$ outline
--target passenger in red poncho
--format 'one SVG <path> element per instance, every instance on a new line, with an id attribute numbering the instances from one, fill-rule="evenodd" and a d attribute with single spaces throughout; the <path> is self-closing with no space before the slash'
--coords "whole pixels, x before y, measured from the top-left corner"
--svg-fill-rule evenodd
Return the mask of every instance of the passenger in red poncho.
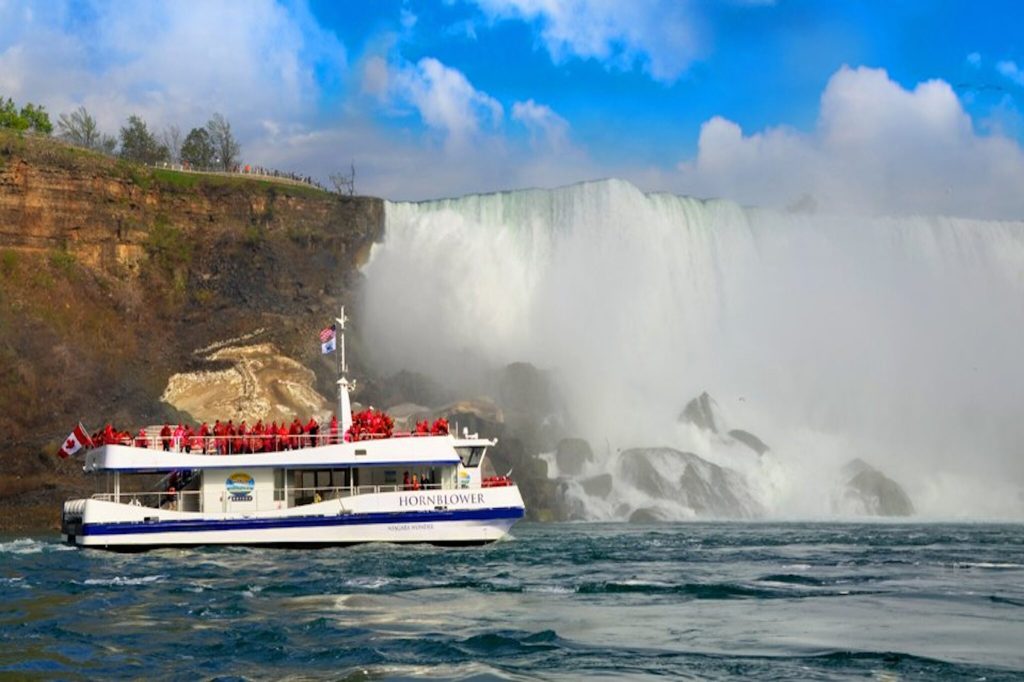
<path id="1" fill-rule="evenodd" d="M 135 440 L 135 447 L 144 448 L 148 448 L 148 441 L 147 434 L 145 428 L 140 428 L 137 436 Z"/>
<path id="2" fill-rule="evenodd" d="M 264 437 L 264 446 L 266 451 L 275 452 L 279 450 L 278 441 L 278 427 L 275 419 L 266 430 L 266 433 Z"/>
<path id="3" fill-rule="evenodd" d="M 302 445 L 303 427 L 297 416 L 295 417 L 288 431 L 290 438 L 290 446 L 293 450 L 303 446 Z"/>
<path id="4" fill-rule="evenodd" d="M 170 451 L 171 429 L 166 421 L 160 431 L 160 439 L 163 451 Z"/>
<path id="5" fill-rule="evenodd" d="M 291 450 L 291 444 L 289 436 L 289 430 L 285 426 L 283 420 L 281 424 L 278 428 L 278 434 L 279 446 L 281 450 Z"/>
<path id="6" fill-rule="evenodd" d="M 193 446 L 193 441 L 195 437 L 195 432 L 192 425 L 188 424 L 184 429 L 182 445 L 185 452 L 191 454 Z"/>
<path id="7" fill-rule="evenodd" d="M 336 415 L 332 415 L 329 427 L 330 439 L 330 444 L 338 444 L 338 431 L 339 427 L 337 417 Z"/>
<path id="8" fill-rule="evenodd" d="M 251 437 L 251 448 L 253 452 L 263 452 L 263 441 L 264 427 L 260 418 L 251 430 L 252 439 Z"/>
<path id="9" fill-rule="evenodd" d="M 307 435 L 307 444 L 310 446 L 314 446 L 318 445 L 319 423 L 311 416 L 304 428 Z"/>
<path id="10" fill-rule="evenodd" d="M 207 422 L 204 421 L 201 425 L 198 434 L 201 450 L 206 455 L 209 451 L 209 439 L 211 432 Z"/>

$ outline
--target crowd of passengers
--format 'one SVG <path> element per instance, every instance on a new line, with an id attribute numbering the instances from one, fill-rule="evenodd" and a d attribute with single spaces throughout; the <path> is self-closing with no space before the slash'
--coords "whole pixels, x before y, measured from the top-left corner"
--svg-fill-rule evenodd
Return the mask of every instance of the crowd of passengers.
<path id="1" fill-rule="evenodd" d="M 283 451 L 350 441 L 371 437 L 392 437 L 393 420 L 385 414 L 368 410 L 354 415 L 354 424 L 345 434 L 340 434 L 338 418 L 334 414 L 322 433 L 321 426 L 313 416 L 304 424 L 297 416 L 290 424 L 274 421 L 265 425 L 261 418 L 251 428 L 244 419 L 236 425 L 231 418 L 226 422 L 217 419 L 212 427 L 205 421 L 197 427 L 180 422 L 174 427 L 165 422 L 156 437 L 151 438 L 145 428 L 140 428 L 136 437 L 125 431 L 118 431 L 109 423 L 101 430 L 92 435 L 93 446 L 112 444 L 159 449 L 166 451 L 223 455 Z M 448 433 L 448 421 L 442 418 L 432 424 L 425 420 L 418 423 L 412 435 L 439 435 Z"/>
<path id="2" fill-rule="evenodd" d="M 110 424 L 92 436 L 94 445 L 116 444 L 178 452 L 212 454 L 236 454 L 283 451 L 342 442 L 337 417 L 333 415 L 328 426 L 321 432 L 321 425 L 312 416 L 305 424 L 296 417 L 291 423 L 273 421 L 267 425 L 260 420 L 250 427 L 244 419 L 237 424 L 231 419 L 226 421 L 216 420 L 212 426 L 205 421 L 197 427 L 191 424 L 179 423 L 175 426 L 165 422 L 157 435 L 152 437 L 141 427 L 136 435 L 114 429 Z"/>

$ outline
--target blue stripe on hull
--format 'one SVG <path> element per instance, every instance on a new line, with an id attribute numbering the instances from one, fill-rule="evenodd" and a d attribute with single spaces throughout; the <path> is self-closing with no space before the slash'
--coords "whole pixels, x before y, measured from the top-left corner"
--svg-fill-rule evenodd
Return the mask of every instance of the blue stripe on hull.
<path id="1" fill-rule="evenodd" d="M 329 527 L 355 525 L 434 522 L 438 521 L 497 520 L 518 519 L 524 517 L 524 509 L 519 507 L 413 512 L 384 512 L 326 516 L 311 516 L 214 520 L 206 519 L 147 522 L 87 523 L 82 526 L 79 537 L 153 533 L 225 531 L 232 530 L 254 530 L 288 528 Z"/>

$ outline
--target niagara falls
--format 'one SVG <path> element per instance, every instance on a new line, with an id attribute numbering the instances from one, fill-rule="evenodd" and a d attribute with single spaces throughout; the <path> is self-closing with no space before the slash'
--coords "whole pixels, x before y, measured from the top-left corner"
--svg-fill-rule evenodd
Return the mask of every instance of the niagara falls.
<path id="1" fill-rule="evenodd" d="M 860 460 L 900 483 L 919 516 L 937 519 L 1018 517 L 1024 507 L 1019 485 L 1024 424 L 1019 415 L 1024 377 L 1017 340 L 1024 338 L 1023 278 L 1024 222 L 937 217 L 879 217 L 743 207 L 734 202 L 645 193 L 624 180 L 602 180 L 550 190 L 525 190 L 418 203 L 387 203 L 385 241 L 375 246 L 367 266 L 363 323 L 375 339 L 374 357 L 386 370 L 413 369 L 472 393 L 486 391 L 486 369 L 525 361 L 550 372 L 567 408 L 549 417 L 563 421 L 563 436 L 586 439 L 594 459 L 566 482 L 582 519 L 620 521 L 645 508 L 667 521 L 703 516 L 822 518 L 870 513 L 845 487 L 844 468 Z M 579 486 L 586 478 L 622 471 L 624 450 L 657 447 L 686 452 L 736 475 L 732 491 L 749 501 L 712 511 L 693 508 L 681 494 L 657 496 L 616 475 L 609 495 L 590 496 Z M 699 424 L 682 416 L 686 405 L 704 395 L 717 423 Z M 761 453 L 728 434 L 734 429 L 754 434 L 769 447 Z"/>

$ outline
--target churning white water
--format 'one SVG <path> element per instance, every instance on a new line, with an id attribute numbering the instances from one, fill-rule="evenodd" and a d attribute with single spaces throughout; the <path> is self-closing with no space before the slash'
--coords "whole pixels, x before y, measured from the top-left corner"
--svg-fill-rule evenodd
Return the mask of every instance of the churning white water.
<path id="1" fill-rule="evenodd" d="M 386 369 L 408 368 L 451 379 L 481 367 L 523 360 L 556 372 L 580 434 L 602 458 L 626 447 L 664 445 L 689 450 L 749 474 L 769 514 L 814 517 L 830 513 L 821 493 L 842 463 L 859 456 L 903 484 L 921 513 L 934 516 L 1022 516 L 1024 506 L 1024 224 L 939 217 L 876 218 L 785 213 L 641 191 L 625 181 L 609 180 L 550 190 L 529 190 L 430 202 L 388 204 L 385 238 L 366 265 L 367 289 L 360 322 L 375 345 L 375 361 Z M 730 425 L 755 433 L 772 447 L 769 457 L 738 462 L 676 420 L 683 405 L 704 390 L 712 394 Z"/>

